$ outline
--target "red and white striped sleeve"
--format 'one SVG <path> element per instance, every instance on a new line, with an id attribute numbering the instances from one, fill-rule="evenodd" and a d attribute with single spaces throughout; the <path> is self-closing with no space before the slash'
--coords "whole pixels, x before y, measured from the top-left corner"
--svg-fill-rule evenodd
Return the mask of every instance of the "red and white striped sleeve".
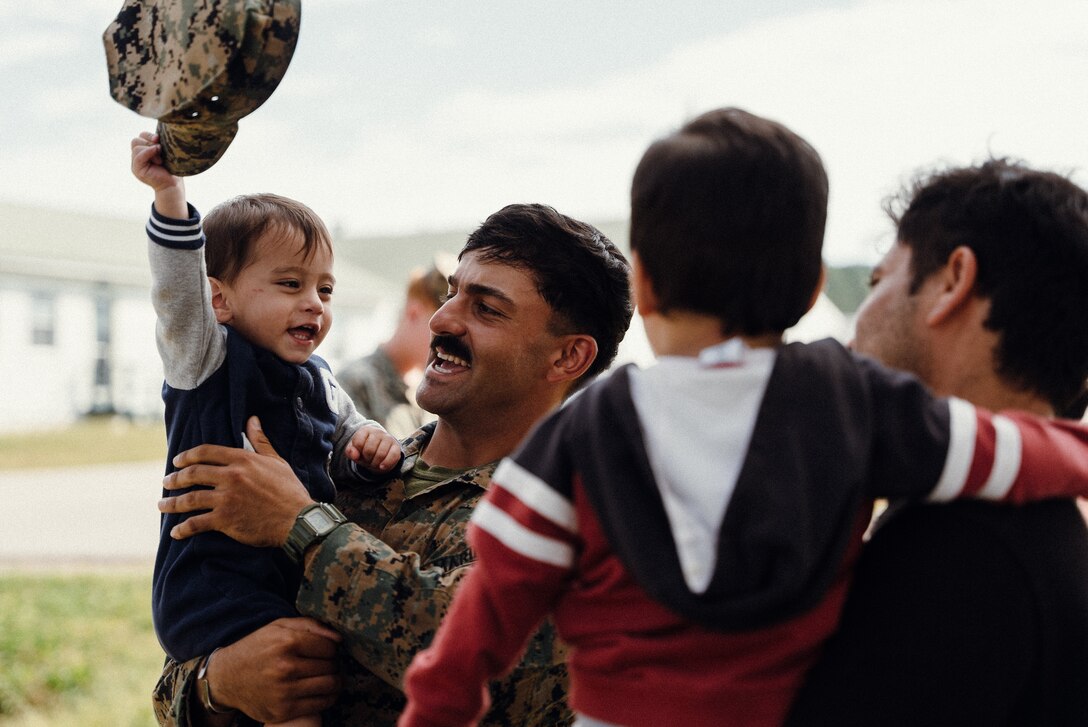
<path id="1" fill-rule="evenodd" d="M 928 498 L 934 502 L 968 497 L 1015 502 L 1025 502 L 1056 497 L 1088 496 L 1088 428 L 1075 422 L 1047 419 L 1021 412 L 990 413 L 956 397 L 948 400 L 949 414 L 949 444 L 940 478 Z"/>
<path id="2" fill-rule="evenodd" d="M 471 525 L 495 541 L 495 546 L 499 546 L 541 565 L 566 570 L 573 566 L 575 555 L 575 539 L 577 528 L 574 506 L 570 500 L 539 477 L 508 457 L 499 466 L 494 475 L 490 492 L 473 513 Z M 473 547 L 492 547 L 485 542 Z"/>
<path id="3" fill-rule="evenodd" d="M 403 727 L 457 726 L 475 724 L 488 706 L 487 682 L 507 672 L 517 662 L 529 638 L 563 593 L 578 553 L 576 515 L 570 499 L 558 488 L 509 457 L 496 468 L 488 494 L 475 508 L 468 530 L 468 540 L 477 557 L 469 574 L 462 580 L 452 604 L 430 647 L 416 655 L 404 679 L 408 705 L 397 724 Z M 556 462 L 564 458 L 538 460 L 549 448 L 534 449 L 543 439 L 532 438 L 518 454 L 533 462 L 541 461 L 556 474 Z M 557 438 L 548 444 L 561 447 Z"/>

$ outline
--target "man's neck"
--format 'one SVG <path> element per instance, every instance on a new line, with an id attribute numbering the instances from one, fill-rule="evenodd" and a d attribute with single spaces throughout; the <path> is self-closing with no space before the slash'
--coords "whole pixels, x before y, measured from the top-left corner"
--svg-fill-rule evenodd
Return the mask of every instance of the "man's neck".
<path id="1" fill-rule="evenodd" d="M 945 387 L 935 387 L 938 394 L 955 396 L 991 411 L 1019 410 L 1042 416 L 1051 417 L 1055 415 L 1053 408 L 1047 400 L 1034 393 L 1018 389 L 998 380 L 996 374 L 991 376 L 970 377 L 962 377 L 957 384 Z"/>
<path id="2" fill-rule="evenodd" d="M 1018 386 L 1002 377 L 997 370 L 997 357 L 998 335 L 984 328 L 980 319 L 948 337 L 934 339 L 929 355 L 929 369 L 922 377 L 938 395 L 955 396 L 992 411 L 1011 409 L 1024 411 L 1043 416 L 1054 416 L 1055 412 L 1046 398 Z"/>
<path id="3" fill-rule="evenodd" d="M 422 458 L 428 465 L 459 469 L 479 466 L 496 461 L 510 454 L 527 434 L 534 424 L 555 407 L 550 406 L 536 411 L 498 414 L 490 417 L 465 417 L 466 421 L 451 417 L 440 417 L 436 424 L 435 430 L 425 449 Z"/>

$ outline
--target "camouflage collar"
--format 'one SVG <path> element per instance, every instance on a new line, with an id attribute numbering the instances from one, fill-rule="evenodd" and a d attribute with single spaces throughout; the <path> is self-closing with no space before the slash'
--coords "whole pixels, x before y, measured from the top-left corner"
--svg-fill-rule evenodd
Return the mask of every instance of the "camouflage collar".
<path id="1" fill-rule="evenodd" d="M 437 422 L 430 422 L 419 429 L 414 433 L 401 441 L 404 457 L 400 470 L 400 475 L 403 480 L 409 477 L 419 458 L 434 432 Z M 453 485 L 472 485 L 485 490 L 489 489 L 492 476 L 499 462 L 495 461 L 461 471 L 458 475 L 427 488 L 413 495 L 415 497 L 431 492 L 438 488 Z"/>

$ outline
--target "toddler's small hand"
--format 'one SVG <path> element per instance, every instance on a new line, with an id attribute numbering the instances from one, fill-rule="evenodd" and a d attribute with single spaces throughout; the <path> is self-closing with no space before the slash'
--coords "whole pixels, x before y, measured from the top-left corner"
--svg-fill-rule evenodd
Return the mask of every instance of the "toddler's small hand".
<path id="1" fill-rule="evenodd" d="M 148 132 L 141 132 L 139 136 L 131 140 L 131 168 L 134 175 L 137 179 L 157 191 L 179 185 L 181 179 L 169 173 L 162 164 L 161 151 L 158 135 Z"/>
<path id="2" fill-rule="evenodd" d="M 374 472 L 381 473 L 390 471 L 400 459 L 401 453 L 399 441 L 383 429 L 377 426 L 364 426 L 357 431 L 345 451 L 348 457 L 362 466 Z"/>

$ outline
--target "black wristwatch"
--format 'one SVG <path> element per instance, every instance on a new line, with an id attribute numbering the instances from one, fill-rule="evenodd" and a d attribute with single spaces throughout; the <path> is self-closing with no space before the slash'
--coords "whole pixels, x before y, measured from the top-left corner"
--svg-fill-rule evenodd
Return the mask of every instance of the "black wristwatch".
<path id="1" fill-rule="evenodd" d="M 347 518 L 336 508 L 328 503 L 314 503 L 303 508 L 298 515 L 283 547 L 289 557 L 296 563 L 301 563 L 306 549 L 311 545 L 322 540 L 340 525 L 347 522 Z"/>

